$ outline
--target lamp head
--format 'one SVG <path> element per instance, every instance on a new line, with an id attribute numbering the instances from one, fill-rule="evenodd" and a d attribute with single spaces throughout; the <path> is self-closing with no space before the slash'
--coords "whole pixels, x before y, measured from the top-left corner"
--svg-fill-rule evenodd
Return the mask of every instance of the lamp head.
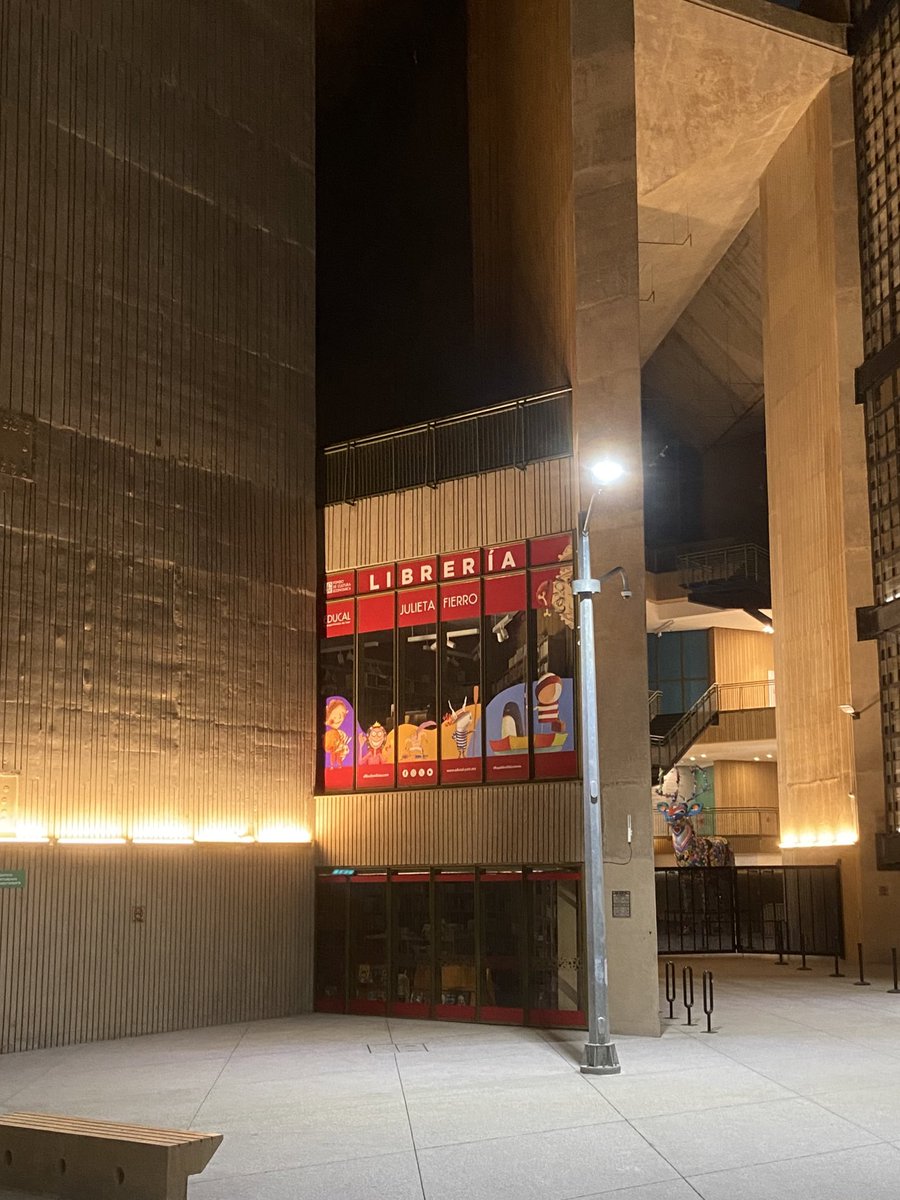
<path id="1" fill-rule="evenodd" d="M 602 459 L 593 464 L 590 469 L 590 473 L 597 484 L 601 487 L 609 486 L 622 478 L 625 474 L 625 469 L 622 464 L 611 459 Z"/>

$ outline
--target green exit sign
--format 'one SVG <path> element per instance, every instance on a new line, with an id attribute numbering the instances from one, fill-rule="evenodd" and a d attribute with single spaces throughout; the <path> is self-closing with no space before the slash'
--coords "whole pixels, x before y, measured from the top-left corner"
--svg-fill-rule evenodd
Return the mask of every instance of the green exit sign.
<path id="1" fill-rule="evenodd" d="M 24 888 L 26 881 L 26 871 L 23 869 L 9 870 L 11 869 L 0 869 L 0 889 L 7 888 Z"/>

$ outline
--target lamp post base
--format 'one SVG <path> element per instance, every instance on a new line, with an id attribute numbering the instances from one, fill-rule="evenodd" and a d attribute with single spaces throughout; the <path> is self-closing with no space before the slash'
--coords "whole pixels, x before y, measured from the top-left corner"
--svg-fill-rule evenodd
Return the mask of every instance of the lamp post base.
<path id="1" fill-rule="evenodd" d="M 607 1075 L 620 1073 L 621 1069 L 615 1045 L 611 1043 L 593 1043 L 589 1042 L 585 1044 L 583 1061 L 580 1068 L 582 1073 L 589 1074 Z"/>

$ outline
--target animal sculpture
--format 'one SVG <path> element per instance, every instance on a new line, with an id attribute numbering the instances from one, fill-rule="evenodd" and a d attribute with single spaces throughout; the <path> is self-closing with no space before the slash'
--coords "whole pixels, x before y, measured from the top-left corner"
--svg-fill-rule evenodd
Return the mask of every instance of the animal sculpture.
<path id="1" fill-rule="evenodd" d="M 692 821 L 704 808 L 695 798 L 709 787 L 704 774 L 696 769 L 684 770 L 674 767 L 662 776 L 655 791 L 665 799 L 656 806 L 667 823 L 672 839 L 676 863 L 680 867 L 715 867 L 734 865 L 734 856 L 728 840 L 722 837 L 697 835 Z M 698 785 L 698 779 L 703 781 L 705 786 Z"/>

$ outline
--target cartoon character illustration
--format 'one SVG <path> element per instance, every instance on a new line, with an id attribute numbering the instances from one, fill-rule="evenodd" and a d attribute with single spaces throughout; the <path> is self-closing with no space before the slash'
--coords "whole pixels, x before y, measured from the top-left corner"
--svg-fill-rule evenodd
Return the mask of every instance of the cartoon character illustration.
<path id="1" fill-rule="evenodd" d="M 423 742 L 423 736 L 424 731 L 438 728 L 435 721 L 427 721 L 415 727 L 413 732 L 407 739 L 399 756 L 402 762 L 426 760 L 430 757 Z"/>
<path id="2" fill-rule="evenodd" d="M 501 739 L 523 738 L 525 734 L 521 708 L 516 702 L 510 701 L 505 704 L 501 718 Z"/>
<path id="3" fill-rule="evenodd" d="M 466 757 L 469 741 L 474 732 L 474 727 L 478 697 L 478 689 L 476 686 L 473 696 L 473 703 L 469 707 L 467 695 L 458 711 L 448 700 L 450 711 L 444 718 L 444 726 L 453 727 L 452 739 L 457 749 L 457 756 L 461 759 Z"/>
<path id="4" fill-rule="evenodd" d="M 559 704 L 563 689 L 563 684 L 561 679 L 557 674 L 548 672 L 539 678 L 535 686 L 536 713 L 538 722 L 543 725 L 548 725 L 553 732 L 565 732 L 565 724 L 560 720 Z"/>
<path id="5" fill-rule="evenodd" d="M 572 547 L 570 543 L 559 556 L 560 566 L 555 579 L 542 581 L 537 590 L 536 598 L 548 617 L 554 611 L 566 627 L 574 630 L 575 624 L 574 601 L 572 590 L 573 570 Z"/>
<path id="6" fill-rule="evenodd" d="M 328 728 L 323 740 L 324 749 L 327 756 L 326 767 L 335 768 L 342 766 L 350 751 L 350 742 L 348 734 L 341 728 L 349 713 L 349 707 L 340 697 L 334 697 L 328 703 L 326 707 L 324 722 Z"/>
<path id="7" fill-rule="evenodd" d="M 384 755 L 385 751 L 385 745 L 388 735 L 384 727 L 376 720 L 368 729 L 365 734 L 359 734 L 360 752 L 359 765 L 382 765 L 385 761 Z"/>
<path id="8" fill-rule="evenodd" d="M 702 836 L 697 834 L 693 826 L 693 819 L 703 811 L 703 806 L 695 798 L 710 788 L 705 772 L 694 767 L 687 771 L 674 767 L 664 774 L 660 771 L 660 781 L 655 791 L 665 799 L 657 805 L 657 809 L 663 816 L 670 830 L 676 862 L 679 867 L 707 867 L 730 866 L 734 865 L 734 854 L 727 839 L 717 836 Z"/>

